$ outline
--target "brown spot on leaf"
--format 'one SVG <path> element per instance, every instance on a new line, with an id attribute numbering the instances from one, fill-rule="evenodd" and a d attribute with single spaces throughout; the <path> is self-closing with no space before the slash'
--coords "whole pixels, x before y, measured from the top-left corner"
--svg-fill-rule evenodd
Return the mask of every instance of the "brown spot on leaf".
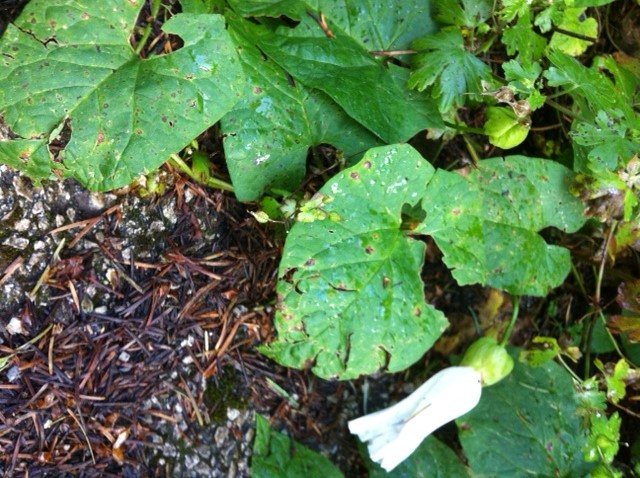
<path id="1" fill-rule="evenodd" d="M 368 160 L 363 163 L 363 168 L 366 169 L 370 169 L 372 165 L 372 163 Z"/>
<path id="2" fill-rule="evenodd" d="M 310 258 L 306 261 L 305 261 L 304 265 L 308 267 L 315 265 L 315 260 L 312 258 Z"/>
<path id="3" fill-rule="evenodd" d="M 374 248 L 370 245 L 369 245 L 365 248 L 365 252 L 368 254 L 372 254 L 374 252 Z"/>
<path id="4" fill-rule="evenodd" d="M 384 276 L 382 282 L 383 288 L 387 289 L 391 281 L 389 277 Z"/>
<path id="5" fill-rule="evenodd" d="M 350 173 L 350 177 L 355 180 L 359 179 L 359 175 L 356 171 Z"/>
<path id="6" fill-rule="evenodd" d="M 416 317 L 420 317 L 421 315 L 421 309 L 420 307 L 416 307 L 414 310 L 414 316 Z"/>
<path id="7" fill-rule="evenodd" d="M 99 145 L 104 142 L 105 138 L 105 136 L 103 132 L 101 131 L 99 131 L 97 136 L 96 145 Z"/>

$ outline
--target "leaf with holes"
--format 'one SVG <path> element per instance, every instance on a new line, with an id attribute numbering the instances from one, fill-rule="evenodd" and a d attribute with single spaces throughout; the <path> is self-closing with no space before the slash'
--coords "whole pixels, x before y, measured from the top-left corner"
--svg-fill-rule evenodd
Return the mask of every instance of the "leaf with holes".
<path id="1" fill-rule="evenodd" d="M 170 54 L 141 60 L 128 43 L 141 3 L 112 0 L 90 3 L 67 0 L 31 0 L 13 26 L 9 25 L 0 44 L 0 113 L 10 133 L 7 141 L 0 142 L 0 161 L 20 169 L 37 178 L 48 177 L 53 169 L 75 178 L 90 189 L 107 190 L 126 185 L 140 174 L 153 170 L 230 110 L 237 101 L 244 76 L 221 16 L 181 14 L 170 19 L 163 27 L 165 33 L 179 35 L 185 43 L 181 49 Z M 48 149 L 59 134 L 68 142 L 54 162 Z"/>
<path id="2" fill-rule="evenodd" d="M 300 368 L 311 363 L 314 372 L 321 377 L 347 379 L 374 372 L 383 367 L 392 372 L 404 369 L 420 358 L 432 345 L 448 324 L 444 316 L 425 302 L 420 273 L 424 257 L 425 244 L 410 237 L 404 229 L 401 214 L 404 205 L 417 206 L 434 170 L 414 149 L 405 144 L 371 149 L 357 165 L 338 174 L 320 190 L 327 219 L 295 224 L 288 236 L 280 266 L 277 291 L 279 302 L 275 320 L 279 338 L 261 351 L 286 366 Z"/>
<path id="3" fill-rule="evenodd" d="M 479 283 L 520 295 L 546 295 L 550 289 L 561 284 L 570 269 L 570 252 L 562 247 L 547 244 L 537 232 L 544 228 L 554 227 L 566 232 L 574 232 L 584 224 L 582 202 L 567 191 L 574 177 L 572 172 L 560 164 L 548 160 L 518 156 L 480 161 L 479 166 L 468 171 L 452 172 L 439 169 L 429 184 L 422 204 L 427 214 L 426 219 L 416 228 L 416 232 L 431 235 L 443 253 L 445 262 L 460 285 Z"/>

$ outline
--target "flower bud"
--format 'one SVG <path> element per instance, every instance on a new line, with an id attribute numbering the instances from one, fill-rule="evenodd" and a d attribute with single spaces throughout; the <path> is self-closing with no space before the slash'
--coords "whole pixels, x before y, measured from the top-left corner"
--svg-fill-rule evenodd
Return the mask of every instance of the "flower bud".
<path id="1" fill-rule="evenodd" d="M 491 337 L 482 337 L 473 343 L 466 351 L 460 364 L 462 366 L 472 367 L 479 372 L 482 378 L 483 386 L 490 386 L 498 382 L 510 374 L 514 365 L 513 358 L 509 355 L 504 346 L 499 345 L 495 339 Z"/>

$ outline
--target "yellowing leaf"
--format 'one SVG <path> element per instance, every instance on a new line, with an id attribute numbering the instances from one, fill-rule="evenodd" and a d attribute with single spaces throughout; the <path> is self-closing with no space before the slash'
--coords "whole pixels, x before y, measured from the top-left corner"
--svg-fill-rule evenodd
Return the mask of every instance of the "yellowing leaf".
<path id="1" fill-rule="evenodd" d="M 557 26 L 557 28 L 584 37 L 597 39 L 598 31 L 598 22 L 593 18 L 583 18 L 585 13 L 586 8 L 568 8 L 563 13 L 562 21 Z M 593 44 L 593 42 L 582 39 L 556 31 L 552 36 L 549 45 L 550 48 L 557 49 L 566 54 L 573 56 L 578 56 L 585 52 L 587 48 Z"/>

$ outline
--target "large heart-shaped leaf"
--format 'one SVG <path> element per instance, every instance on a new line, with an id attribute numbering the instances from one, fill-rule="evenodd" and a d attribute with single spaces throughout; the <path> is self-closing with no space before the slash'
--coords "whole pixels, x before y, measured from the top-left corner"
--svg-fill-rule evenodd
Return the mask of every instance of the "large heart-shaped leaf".
<path id="1" fill-rule="evenodd" d="M 425 303 L 420 272 L 423 263 L 425 244 L 410 238 L 402 229 L 401 212 L 404 204 L 417 205 L 424 188 L 435 171 L 411 146 L 402 145 L 371 149 L 357 165 L 338 174 L 321 189 L 320 194 L 325 195 L 324 211 L 329 219 L 295 224 L 288 236 L 280 266 L 278 292 L 279 301 L 276 323 L 279 335 L 277 340 L 262 351 L 285 365 L 300 368 L 311 362 L 315 374 L 322 377 L 347 379 L 374 372 L 384 366 L 391 372 L 404 369 L 420 358 L 432 345 L 448 324 L 441 313 Z"/>
<path id="2" fill-rule="evenodd" d="M 521 295 L 544 295 L 563 281 L 571 267 L 569 251 L 561 247 L 547 244 L 537 232 L 551 226 L 569 232 L 575 231 L 584 224 L 582 203 L 568 192 L 573 175 L 567 168 L 550 160 L 513 156 L 504 159 L 498 158 L 483 161 L 464 174 L 439 170 L 429 184 L 423 202 L 427 215 L 425 221 L 415 230 L 432 236 L 443 253 L 445 262 L 460 285 L 480 283 Z"/>
<path id="3" fill-rule="evenodd" d="M 32 0 L 14 25 L 9 26 L 0 44 L 0 112 L 16 139 L 0 143 L 0 161 L 25 170 L 34 177 L 47 177 L 52 169 L 60 170 L 92 189 L 108 190 L 125 185 L 142 173 L 155 169 L 228 111 L 236 102 L 245 78 L 221 16 L 181 14 L 171 19 L 163 26 L 165 32 L 179 35 L 184 41 L 183 48 L 170 54 L 141 60 L 128 43 L 141 3 L 116 1 L 86 2 L 71 0 Z M 70 140 L 60 155 L 61 163 L 51 163 L 47 146 L 65 125 L 70 131 Z"/>

